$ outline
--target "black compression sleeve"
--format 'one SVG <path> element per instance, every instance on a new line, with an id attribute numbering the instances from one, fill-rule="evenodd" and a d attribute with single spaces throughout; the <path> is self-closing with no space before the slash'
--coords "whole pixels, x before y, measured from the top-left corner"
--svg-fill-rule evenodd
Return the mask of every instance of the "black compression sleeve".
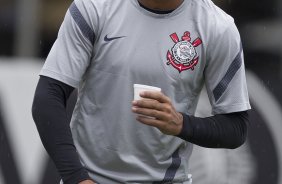
<path id="1" fill-rule="evenodd" d="M 214 148 L 225 148 L 234 149 L 240 146 L 245 142 L 247 135 L 248 119 L 248 115 L 247 111 L 242 111 L 244 112 L 239 112 L 227 114 L 220 114 L 213 116 L 205 118 L 201 118 L 187 115 L 183 114 L 183 127 L 181 133 L 177 136 L 187 141 L 203 147 Z"/>
<path id="2" fill-rule="evenodd" d="M 67 100 L 74 88 L 56 80 L 47 77 L 41 76 L 38 83 L 35 93 L 32 109 L 32 114 L 39 133 L 41 139 L 44 146 L 51 158 L 54 162 L 65 184 L 76 184 L 83 180 L 90 179 L 86 170 L 81 164 L 73 142 L 72 135 L 70 129 L 66 111 L 66 104 Z"/>

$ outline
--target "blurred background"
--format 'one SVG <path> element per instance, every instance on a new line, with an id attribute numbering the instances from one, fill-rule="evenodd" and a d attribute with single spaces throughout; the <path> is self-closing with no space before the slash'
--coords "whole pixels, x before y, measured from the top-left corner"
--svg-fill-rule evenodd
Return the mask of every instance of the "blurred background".
<path id="1" fill-rule="evenodd" d="M 282 184 L 282 92 L 282 4 L 282 0 L 214 0 L 215 3 L 228 13 L 233 16 L 241 34 L 245 55 L 245 61 L 247 76 L 247 80 L 252 108 L 250 113 L 251 121 L 249 135 L 245 145 L 236 150 L 214 149 L 206 149 L 195 147 L 191 160 L 191 172 L 194 184 Z M 58 183 L 59 177 L 53 164 L 49 159 L 41 143 L 31 116 L 31 103 L 38 78 L 38 74 L 51 47 L 56 38 L 58 30 L 63 19 L 64 15 L 72 1 L 68 0 L 1 0 L 0 5 L 0 184 L 53 184 Z M 211 109 L 204 89 L 197 110 L 197 116 L 208 116 Z"/>

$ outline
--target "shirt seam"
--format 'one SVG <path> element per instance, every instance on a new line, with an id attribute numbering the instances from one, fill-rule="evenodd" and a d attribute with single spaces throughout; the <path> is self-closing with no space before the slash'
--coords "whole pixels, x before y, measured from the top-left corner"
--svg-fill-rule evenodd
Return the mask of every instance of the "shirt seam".
<path id="1" fill-rule="evenodd" d="M 213 112 L 215 112 L 222 111 L 222 110 L 227 108 L 230 107 L 242 106 L 246 106 L 246 107 L 250 106 L 250 103 L 249 102 L 245 102 L 243 103 L 239 103 L 228 105 L 220 105 L 215 107 L 214 105 L 213 108 Z M 241 110 L 245 110 L 247 109 L 243 109 Z"/>
<path id="2" fill-rule="evenodd" d="M 70 85 L 74 86 L 72 87 L 77 87 L 79 83 L 79 81 L 74 79 L 71 77 L 60 73 L 47 68 L 44 68 L 40 73 L 40 75 L 46 75 L 50 74 L 51 76 L 49 77 L 59 77 L 62 82 L 66 82 L 71 84 Z M 54 75 L 54 76 L 52 75 L 53 73 Z M 65 78 L 66 80 L 63 79 Z M 48 73 L 45 73 L 46 72 Z"/>

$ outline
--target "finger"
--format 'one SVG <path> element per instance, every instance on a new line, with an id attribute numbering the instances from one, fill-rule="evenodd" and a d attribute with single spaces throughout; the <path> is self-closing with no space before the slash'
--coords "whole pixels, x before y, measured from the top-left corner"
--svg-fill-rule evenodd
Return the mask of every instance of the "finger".
<path id="1" fill-rule="evenodd" d="M 169 117 L 168 118 L 168 113 L 161 111 L 160 111 L 153 109 L 134 107 L 136 106 L 132 107 L 132 111 L 137 114 L 147 116 L 153 117 L 160 120 L 164 120 L 164 121 L 168 119 Z"/>
<path id="2" fill-rule="evenodd" d="M 161 103 L 171 103 L 171 100 L 168 98 L 170 97 L 168 97 L 161 92 L 155 91 L 144 91 L 140 93 L 140 96 L 144 98 L 153 99 L 159 101 Z"/>
<path id="3" fill-rule="evenodd" d="M 165 106 L 164 104 L 159 102 L 155 100 L 149 99 L 150 100 L 146 99 L 142 99 L 142 100 L 133 101 L 132 104 L 134 106 L 139 108 L 143 108 L 154 109 L 160 111 L 165 111 Z"/>
<path id="4" fill-rule="evenodd" d="M 178 135 L 180 132 L 182 128 L 183 127 L 175 122 L 169 122 L 163 121 L 156 119 L 154 119 L 146 117 L 138 116 L 136 119 L 141 123 L 146 125 L 158 128 L 162 133 L 169 135 Z"/>
<path id="5" fill-rule="evenodd" d="M 159 129 L 163 126 L 163 121 L 157 120 L 159 119 L 154 119 L 142 116 L 138 116 L 136 119 L 140 122 L 146 125 L 155 127 Z"/>

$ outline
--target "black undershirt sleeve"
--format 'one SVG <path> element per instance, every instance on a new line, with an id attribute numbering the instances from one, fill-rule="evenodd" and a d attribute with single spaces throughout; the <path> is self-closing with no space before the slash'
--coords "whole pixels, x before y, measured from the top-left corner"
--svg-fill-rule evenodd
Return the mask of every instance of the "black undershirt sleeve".
<path id="1" fill-rule="evenodd" d="M 83 180 L 90 179 L 89 175 L 85 168 L 81 165 L 76 149 L 73 142 L 72 135 L 70 129 L 66 111 L 66 106 L 67 100 L 74 89 L 74 88 L 68 85 L 53 79 L 47 77 L 41 76 L 36 89 L 32 107 L 32 112 L 33 118 L 37 127 L 40 137 L 44 146 L 51 158 L 54 162 L 59 173 L 63 180 L 64 184 L 76 184 Z"/>
<path id="2" fill-rule="evenodd" d="M 194 144 L 204 147 L 213 148 L 225 148 L 234 149 L 240 146 L 245 142 L 247 135 L 247 130 L 249 122 L 248 115 L 248 111 L 239 112 L 227 114 L 219 114 L 214 116 L 203 118 L 196 117 L 183 114 L 183 127 L 181 133 L 177 136 L 183 139 Z"/>

